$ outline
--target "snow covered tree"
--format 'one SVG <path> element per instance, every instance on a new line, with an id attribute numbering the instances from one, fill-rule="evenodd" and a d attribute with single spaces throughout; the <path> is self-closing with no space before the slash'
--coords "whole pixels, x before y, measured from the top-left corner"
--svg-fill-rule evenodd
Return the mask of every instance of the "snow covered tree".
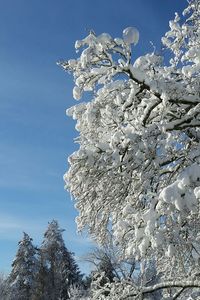
<path id="1" fill-rule="evenodd" d="M 8 299 L 7 295 L 9 290 L 8 287 L 7 281 L 7 277 L 4 275 L 6 274 L 0 273 L 0 299 L 4 300 Z"/>
<path id="2" fill-rule="evenodd" d="M 99 264 L 98 265 L 98 272 L 103 273 L 104 273 L 105 279 L 105 283 L 108 279 L 110 283 L 111 282 L 112 282 L 115 276 L 114 273 L 114 268 L 111 261 L 109 257 L 105 254 L 105 255 L 101 257 L 101 260 Z M 103 285 L 103 282 L 102 283 Z"/>
<path id="3" fill-rule="evenodd" d="M 45 265 L 44 260 L 44 259 L 42 251 L 39 249 L 37 249 L 38 255 L 38 272 L 35 279 L 36 283 L 35 287 L 35 291 L 34 295 L 33 300 L 48 300 L 49 298 L 49 289 L 50 291 L 49 281 L 48 274 L 49 276 L 48 267 Z"/>
<path id="4" fill-rule="evenodd" d="M 64 300 L 69 298 L 68 292 L 70 284 L 79 284 L 81 280 L 80 272 L 71 252 L 69 252 L 65 246 L 64 241 L 62 237 L 62 233 L 64 230 L 60 229 L 57 221 L 53 220 L 53 221 L 49 223 L 48 227 L 44 235 L 44 239 L 40 251 L 42 258 L 43 263 L 43 267 L 47 272 L 48 282 L 45 290 L 45 294 L 48 295 L 46 299 L 55 300 L 59 299 Z"/>
<path id="5" fill-rule="evenodd" d="M 38 269 L 38 263 L 36 255 L 36 248 L 33 246 L 32 241 L 28 234 L 24 233 L 23 239 L 19 243 L 19 247 L 15 258 L 12 264 L 12 269 L 8 279 L 7 283 L 9 287 L 8 289 L 9 293 L 6 299 L 13 300 L 22 300 L 33 299 L 35 291 L 35 284 L 36 284 L 35 280 L 37 275 Z"/>
<path id="6" fill-rule="evenodd" d="M 111 280 L 109 281 L 113 281 L 114 277 L 121 279 L 129 279 L 133 277 L 138 271 L 134 257 L 129 257 L 128 259 L 124 259 L 122 250 L 114 244 L 113 238 L 112 234 L 109 234 L 109 239 L 107 239 L 105 243 L 101 247 L 97 246 L 93 248 L 90 252 L 83 256 L 83 261 L 89 262 L 92 266 L 94 271 L 99 272 L 105 272 L 105 276 Z"/>
<path id="7" fill-rule="evenodd" d="M 70 300 L 89 300 L 89 294 L 88 296 L 89 291 L 84 288 L 83 285 L 79 285 L 73 284 L 69 287 L 69 294 Z"/>
<path id="8" fill-rule="evenodd" d="M 70 169 L 65 175 L 66 186 L 74 197 L 79 214 L 77 219 L 78 229 L 87 228 L 90 234 L 103 244 L 107 236 L 107 227 L 111 228 L 117 243 L 122 247 L 125 258 L 135 257 L 140 266 L 141 278 L 145 271 L 149 261 L 154 261 L 158 272 L 162 279 L 154 285 L 148 286 L 142 280 L 140 288 L 128 285 L 127 290 L 134 300 L 140 292 L 141 297 L 156 290 L 173 288 L 174 296 L 178 292 L 183 294 L 187 287 L 200 287 L 199 277 L 200 245 L 200 124 L 200 0 L 189 0 L 182 18 L 176 13 L 174 20 L 169 23 L 170 29 L 162 39 L 163 46 L 172 54 L 169 62 L 161 56 L 154 53 L 149 53 L 134 60 L 132 58 L 132 46 L 137 44 L 139 37 L 137 29 L 130 27 L 123 30 L 123 38 L 113 38 L 108 34 L 96 35 L 93 31 L 84 39 L 76 42 L 75 47 L 81 53 L 78 58 L 60 62 L 63 68 L 73 74 L 75 82 L 73 95 L 76 100 L 80 100 L 83 93 L 89 91 L 90 101 L 78 104 L 67 110 L 68 115 L 77 120 L 76 129 L 80 134 L 76 140 L 81 147 L 69 157 Z"/>

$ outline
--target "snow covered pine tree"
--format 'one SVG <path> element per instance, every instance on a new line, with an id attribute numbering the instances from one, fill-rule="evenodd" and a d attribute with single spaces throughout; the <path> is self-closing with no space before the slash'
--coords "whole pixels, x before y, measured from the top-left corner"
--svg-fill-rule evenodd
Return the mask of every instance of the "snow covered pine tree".
<path id="1" fill-rule="evenodd" d="M 35 292 L 36 282 L 36 278 L 38 270 L 38 263 L 36 255 L 36 248 L 33 246 L 32 241 L 28 234 L 24 233 L 23 239 L 19 243 L 19 248 L 17 252 L 16 256 L 12 264 L 12 268 L 11 272 L 9 276 L 7 285 L 9 286 L 8 290 L 8 294 L 2 299 L 11 300 L 24 300 L 33 299 Z"/>
<path id="2" fill-rule="evenodd" d="M 112 283 L 110 299 L 139 299 L 143 299 L 156 290 L 164 290 L 162 300 L 166 297 L 186 299 L 186 290 L 190 294 L 200 287 L 200 200 L 200 55 L 200 0 L 189 0 L 188 7 L 184 10 L 182 20 L 177 13 L 174 20 L 169 22 L 170 29 L 162 39 L 163 46 L 171 52 L 171 58 L 168 64 L 161 55 L 149 53 L 132 61 L 131 57 L 132 45 L 138 43 L 139 33 L 135 28 L 128 28 L 124 30 L 122 39 L 118 38 L 113 39 L 109 34 L 104 33 L 98 36 L 92 32 L 85 38 L 74 45 L 77 50 L 82 49 L 79 58 L 58 63 L 74 75 L 75 84 L 73 95 L 76 100 L 81 99 L 83 91 L 90 91 L 91 102 L 82 102 L 69 109 L 67 113 L 78 121 L 76 127 L 80 134 L 76 141 L 81 145 L 79 149 L 69 157 L 70 168 L 64 177 L 66 186 L 74 197 L 79 214 L 77 219 L 78 229 L 87 228 L 92 236 L 100 243 L 105 243 L 108 225 L 127 258 L 135 256 L 140 267 L 140 282 L 136 284 L 123 282 Z M 154 260 L 159 280 L 154 284 L 148 284 L 144 279 L 147 265 Z M 95 299 L 105 299 L 99 293 Z"/>
<path id="3" fill-rule="evenodd" d="M 57 221 L 53 220 L 53 221 L 49 223 L 48 227 L 44 235 L 44 239 L 41 246 L 40 250 L 44 267 L 46 267 L 47 271 L 47 277 L 48 281 L 45 294 L 48 300 L 64 300 L 69 298 L 68 292 L 69 290 L 69 286 L 73 284 L 80 284 L 81 278 L 80 272 L 71 252 L 69 252 L 65 246 L 64 241 L 62 237 L 62 233 L 64 230 L 60 229 Z"/>

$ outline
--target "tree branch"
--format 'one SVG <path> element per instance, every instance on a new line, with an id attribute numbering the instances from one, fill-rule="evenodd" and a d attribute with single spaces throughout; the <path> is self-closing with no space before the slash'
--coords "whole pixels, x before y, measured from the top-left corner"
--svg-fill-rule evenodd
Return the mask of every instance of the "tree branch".
<path id="1" fill-rule="evenodd" d="M 190 280 L 186 281 L 168 281 L 159 283 L 152 286 L 146 287 L 143 288 L 142 291 L 143 294 L 150 293 L 161 289 L 172 288 L 178 287 L 183 288 L 200 288 L 200 281 L 198 280 Z"/>

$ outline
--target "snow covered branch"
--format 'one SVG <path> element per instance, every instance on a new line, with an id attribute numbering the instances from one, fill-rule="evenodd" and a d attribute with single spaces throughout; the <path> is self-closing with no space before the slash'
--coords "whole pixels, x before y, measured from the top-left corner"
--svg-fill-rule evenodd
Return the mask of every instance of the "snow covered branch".
<path id="1" fill-rule="evenodd" d="M 149 287 L 143 287 L 142 292 L 144 294 L 153 292 L 161 289 L 172 288 L 200 288 L 200 284 L 199 280 L 195 279 L 197 280 L 180 281 L 167 281 L 159 283 Z"/>
<path id="2" fill-rule="evenodd" d="M 164 58 L 154 53 L 149 53 L 133 61 L 131 54 L 139 39 L 139 33 L 135 28 L 129 27 L 124 30 L 122 38 L 112 38 L 107 32 L 97 36 L 93 31 L 81 41 L 77 41 L 75 47 L 80 53 L 79 58 L 61 62 L 62 67 L 73 74 L 75 83 L 72 96 L 81 102 L 67 110 L 67 114 L 77 120 L 76 129 L 79 133 L 77 141 L 81 147 L 69 157 L 70 169 L 64 176 L 66 186 L 74 197 L 79 214 L 77 220 L 78 230 L 86 228 L 99 243 L 105 243 L 107 236 L 107 228 L 111 229 L 116 242 L 121 248 L 125 259 L 135 257 L 140 267 L 140 273 L 144 275 L 149 261 L 155 262 L 158 274 L 163 274 L 162 265 L 168 278 L 178 273 L 185 274 L 191 273 L 198 268 L 200 248 L 199 240 L 200 220 L 200 74 L 200 46 L 199 42 L 200 32 L 200 0 L 190 0 L 182 20 L 176 13 L 174 21 L 170 21 L 170 30 L 162 40 L 165 47 L 170 50 L 171 60 L 166 64 Z M 83 93 L 88 92 L 91 99 L 86 102 L 81 101 Z M 170 270 L 171 260 L 174 267 Z"/>

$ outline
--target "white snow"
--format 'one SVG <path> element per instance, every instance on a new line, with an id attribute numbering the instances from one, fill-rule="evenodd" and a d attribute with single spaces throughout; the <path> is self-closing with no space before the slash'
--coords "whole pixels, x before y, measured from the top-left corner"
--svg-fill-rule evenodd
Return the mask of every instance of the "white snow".
<path id="1" fill-rule="evenodd" d="M 134 27 L 127 27 L 127 28 L 123 30 L 123 39 L 126 44 L 132 44 L 136 45 L 138 43 L 139 39 L 139 31 Z"/>
<path id="2" fill-rule="evenodd" d="M 81 96 L 82 95 L 81 90 L 78 86 L 74 86 L 73 91 L 73 96 L 75 100 L 80 100 Z"/>

